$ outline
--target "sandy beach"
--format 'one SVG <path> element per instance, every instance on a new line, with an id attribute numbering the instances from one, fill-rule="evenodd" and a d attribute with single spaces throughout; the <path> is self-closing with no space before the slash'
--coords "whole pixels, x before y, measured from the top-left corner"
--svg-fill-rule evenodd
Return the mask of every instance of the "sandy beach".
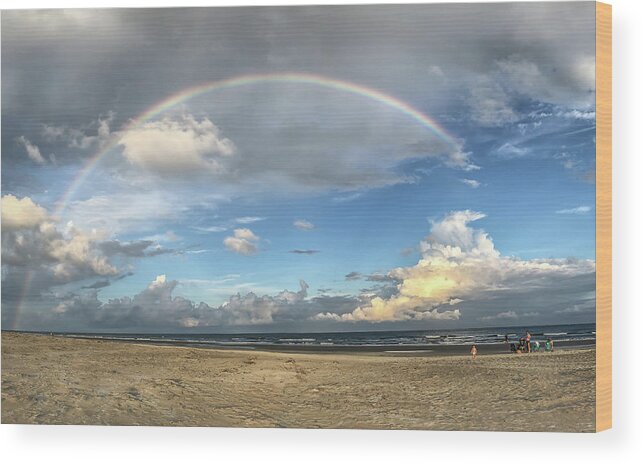
<path id="1" fill-rule="evenodd" d="M 471 430 L 591 432 L 595 428 L 595 349 L 569 350 L 525 355 L 497 354 L 484 355 L 484 346 L 475 362 L 467 356 L 399 356 L 371 354 L 291 353 L 207 349 L 187 347 L 146 345 L 102 340 L 86 340 L 16 333 L 2 333 L 2 423 L 260 427 Z"/>

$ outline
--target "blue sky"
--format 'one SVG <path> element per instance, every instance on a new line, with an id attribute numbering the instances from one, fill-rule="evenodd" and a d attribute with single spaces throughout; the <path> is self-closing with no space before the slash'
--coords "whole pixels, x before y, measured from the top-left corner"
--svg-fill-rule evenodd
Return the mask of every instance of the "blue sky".
<path id="1" fill-rule="evenodd" d="M 593 322 L 595 303 L 595 216 L 594 3 L 567 3 L 335 7 L 18 11 L 4 12 L 2 18 L 2 280 L 2 323 L 5 328 L 72 330 L 197 330 L 206 331 L 281 330 L 352 330 Z M 449 147 L 410 115 L 366 97 L 304 82 L 263 82 L 196 95 L 134 126 L 130 122 L 148 108 L 184 88 L 250 73 L 310 73 L 377 90 L 400 100 L 438 122 L 454 141 Z M 107 153 L 62 207 L 59 202 L 92 155 Z"/>

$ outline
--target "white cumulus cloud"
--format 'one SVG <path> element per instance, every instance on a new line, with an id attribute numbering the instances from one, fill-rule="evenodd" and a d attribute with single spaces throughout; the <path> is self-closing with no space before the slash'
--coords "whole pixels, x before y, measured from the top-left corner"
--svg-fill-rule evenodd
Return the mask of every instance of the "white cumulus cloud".
<path id="1" fill-rule="evenodd" d="M 34 203 L 32 199 L 28 197 L 24 197 L 19 199 L 13 195 L 9 194 L 2 197 L 2 210 L 1 214 L 2 224 L 2 231 L 8 231 L 32 228 L 37 226 L 48 220 L 51 220 L 46 210 L 40 206 Z"/>
<path id="2" fill-rule="evenodd" d="M 297 228 L 301 230 L 307 231 L 311 230 L 315 228 L 314 224 L 306 220 L 302 219 L 298 219 L 293 222 L 293 225 Z"/>
<path id="3" fill-rule="evenodd" d="M 69 222 L 63 230 L 59 230 L 54 220 L 43 207 L 36 204 L 28 197 L 19 199 L 12 195 L 5 195 L 2 199 L 2 255 L 4 263 L 20 267 L 32 267 L 53 276 L 59 281 L 66 282 L 93 275 L 107 276 L 117 274 L 118 270 L 101 251 L 99 245 L 105 237 L 105 233 L 95 229 L 88 233 L 75 227 Z"/>
<path id="4" fill-rule="evenodd" d="M 234 155 L 236 148 L 231 140 L 222 136 L 219 129 L 210 119 L 206 118 L 199 120 L 190 115 L 184 115 L 177 119 L 171 119 L 167 117 L 161 120 L 148 122 L 124 132 L 119 139 L 119 144 L 123 146 L 123 154 L 130 163 L 153 173 L 164 176 L 179 176 L 188 173 L 197 173 L 201 172 L 220 173 L 223 168 L 220 159 Z"/>
<path id="5" fill-rule="evenodd" d="M 352 312 L 339 315 L 328 312 L 318 314 L 315 318 L 345 321 L 370 321 L 374 322 L 425 319 L 460 319 L 461 309 L 451 309 L 454 305 L 487 297 L 494 292 L 500 291 L 505 295 L 526 290 L 545 289 L 559 279 L 595 273 L 595 263 L 589 260 L 547 259 L 521 260 L 517 258 L 502 256 L 487 233 L 480 229 L 473 228 L 469 224 L 485 217 L 483 213 L 467 210 L 451 212 L 441 220 L 433 223 L 431 233 L 420 243 L 421 259 L 415 266 L 392 269 L 387 276 L 398 282 L 396 292 L 390 297 L 377 296 L 361 305 Z M 505 317 L 511 317 L 511 312 L 506 312 Z"/>
<path id="6" fill-rule="evenodd" d="M 230 251 L 247 256 L 255 254 L 259 251 L 256 244 L 260 238 L 247 228 L 239 228 L 234 230 L 233 236 L 226 237 L 223 242 L 226 248 Z"/>
<path id="7" fill-rule="evenodd" d="M 464 178 L 466 179 L 460 179 L 460 181 L 466 185 L 467 185 L 472 188 L 477 189 L 482 184 L 478 181 L 473 179 L 468 179 Z"/>

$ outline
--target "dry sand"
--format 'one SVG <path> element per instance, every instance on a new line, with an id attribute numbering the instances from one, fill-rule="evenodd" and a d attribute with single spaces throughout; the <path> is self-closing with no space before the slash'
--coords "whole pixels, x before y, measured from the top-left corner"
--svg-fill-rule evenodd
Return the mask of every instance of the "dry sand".
<path id="1" fill-rule="evenodd" d="M 481 355 L 474 361 L 464 356 L 417 357 L 384 355 L 290 354 L 145 345 L 110 341 L 84 340 L 38 335 L 2 333 L 2 423 L 269 427 L 545 431 L 593 431 L 595 426 L 595 351 L 591 349 L 522 355 Z"/>

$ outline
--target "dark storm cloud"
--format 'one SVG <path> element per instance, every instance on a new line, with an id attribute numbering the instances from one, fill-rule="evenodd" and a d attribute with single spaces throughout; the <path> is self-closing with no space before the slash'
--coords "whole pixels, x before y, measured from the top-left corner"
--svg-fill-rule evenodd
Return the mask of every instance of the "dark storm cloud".
<path id="1" fill-rule="evenodd" d="M 345 279 L 350 281 L 351 280 L 358 280 L 362 278 L 362 277 L 361 273 L 354 271 L 345 275 Z"/>
<path id="2" fill-rule="evenodd" d="M 389 274 L 374 273 L 369 275 L 368 275 L 365 280 L 373 282 L 394 282 L 398 280 L 393 277 L 388 275 Z"/>
<path id="3" fill-rule="evenodd" d="M 179 282 L 175 280 L 168 281 L 164 276 L 159 276 L 146 288 L 135 296 L 111 299 L 105 303 L 98 300 L 96 290 L 80 293 L 69 293 L 49 298 L 50 309 L 43 313 L 41 324 L 47 327 L 87 330 L 132 329 L 138 328 L 155 329 L 167 328 L 184 329 L 199 327 L 244 327 L 263 326 L 276 323 L 287 324 L 306 321 L 323 309 L 328 309 L 340 314 L 350 311 L 358 303 L 357 299 L 347 296 L 320 296 L 307 299 L 308 284 L 301 280 L 299 292 L 285 290 L 277 294 L 260 296 L 252 292 L 243 295 L 239 294 L 233 295 L 223 304 L 217 307 L 212 307 L 203 302 L 199 303 L 179 296 L 174 296 L 173 292 Z"/>
<path id="4" fill-rule="evenodd" d="M 112 127 L 118 127 L 151 104 L 178 90 L 202 82 L 248 73 L 291 70 L 327 74 L 381 88 L 403 98 L 422 97 L 435 112 L 456 111 L 472 105 L 482 121 L 486 117 L 479 101 L 510 104 L 516 92 L 536 100 L 573 105 L 593 99 L 592 89 L 583 83 L 583 57 L 593 57 L 593 2 L 575 3 L 514 3 L 504 4 L 305 7 L 70 10 L 4 11 L 2 17 L 2 92 L 3 158 L 26 158 L 14 141 L 24 135 L 36 145 L 44 124 L 70 128 L 85 127 L 114 110 Z M 501 77 L 503 88 L 487 90 L 488 81 Z M 454 101 L 450 95 L 463 95 L 465 91 L 471 102 Z M 258 103 L 251 93 L 248 104 Z M 426 95 L 427 84 L 436 90 Z M 240 121 L 230 121 L 229 126 L 238 126 Z M 432 31 L 421 35 L 415 31 Z"/>
<path id="5" fill-rule="evenodd" d="M 466 301 L 458 304 L 463 313 L 462 322 L 477 325 L 481 323 L 492 326 L 496 326 L 504 324 L 512 326 L 511 321 L 523 321 L 531 319 L 541 324 L 579 323 L 587 320 L 587 316 L 595 311 L 596 305 L 595 293 L 596 273 L 589 273 L 583 275 L 558 278 L 547 278 L 533 283 L 533 287 L 521 288 L 517 286 L 510 291 L 491 291 L 474 301 Z M 544 287 L 547 291 L 543 292 Z"/>
<path id="6" fill-rule="evenodd" d="M 81 287 L 83 289 L 99 289 L 107 287 L 111 285 L 110 281 L 108 280 L 100 280 L 102 281 L 97 281 L 90 285 Z"/>
<path id="7" fill-rule="evenodd" d="M 106 279 L 97 281 L 89 285 L 81 287 L 81 289 L 99 289 L 104 288 L 110 286 L 112 281 L 119 281 L 124 279 L 135 274 L 132 272 L 127 272 L 110 280 Z"/>

